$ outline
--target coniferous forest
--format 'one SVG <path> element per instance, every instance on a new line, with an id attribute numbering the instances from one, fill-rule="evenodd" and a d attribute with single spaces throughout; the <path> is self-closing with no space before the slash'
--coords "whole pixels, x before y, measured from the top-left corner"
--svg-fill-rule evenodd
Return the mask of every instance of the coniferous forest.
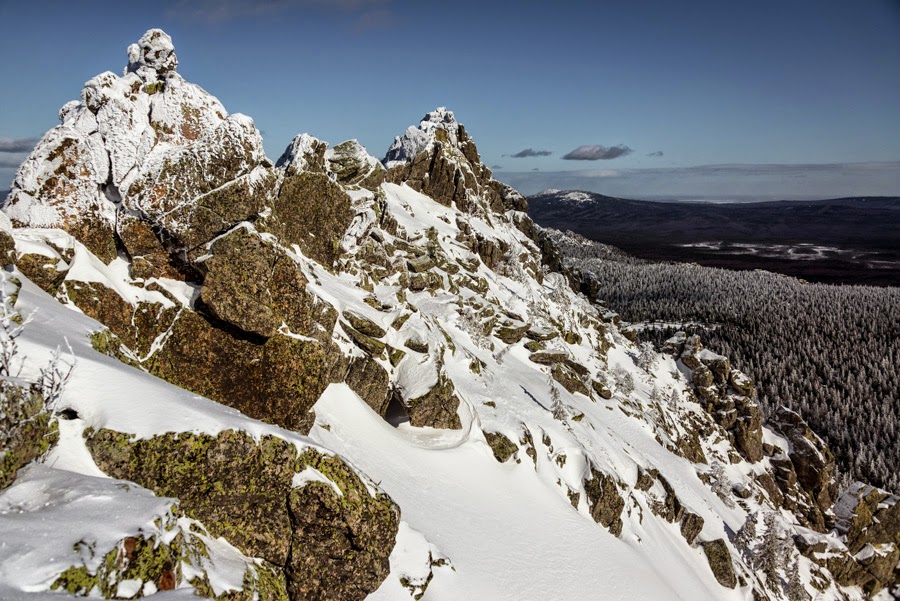
<path id="1" fill-rule="evenodd" d="M 900 486 L 900 288 L 814 284 L 764 271 L 732 271 L 689 264 L 645 262 L 609 246 L 588 240 L 576 234 L 546 230 L 562 251 L 566 265 L 580 271 L 583 290 L 639 329 L 639 338 L 660 344 L 678 330 L 701 334 L 705 346 L 729 357 L 734 365 L 752 377 L 757 384 L 760 401 L 767 414 L 780 403 L 798 411 L 829 444 L 840 464 L 843 479 L 860 479 L 897 492 Z"/>

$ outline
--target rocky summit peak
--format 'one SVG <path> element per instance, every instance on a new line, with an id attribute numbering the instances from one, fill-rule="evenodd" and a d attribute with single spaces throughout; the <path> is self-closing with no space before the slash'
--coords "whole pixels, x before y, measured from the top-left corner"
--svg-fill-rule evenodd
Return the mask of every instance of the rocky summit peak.
<path id="1" fill-rule="evenodd" d="M 155 72 L 160 79 L 177 68 L 178 63 L 171 37 L 164 30 L 154 28 L 146 31 L 136 43 L 129 46 L 127 50 L 128 62 L 126 72 L 136 72 L 143 75 L 148 70 Z"/>
<path id="2" fill-rule="evenodd" d="M 456 120 L 453 112 L 444 107 L 439 107 L 432 111 L 427 113 L 420 122 L 418 126 L 409 126 L 404 134 L 395 138 L 393 143 L 386 153 L 383 163 L 387 169 L 401 165 L 414 158 L 434 143 L 437 129 L 445 131 L 449 140 L 454 144 L 458 144 L 458 132 L 460 126 Z"/>
<path id="3" fill-rule="evenodd" d="M 404 134 L 396 137 L 382 161 L 388 172 L 387 181 L 406 184 L 448 206 L 454 205 L 461 211 L 474 214 L 489 214 L 508 210 L 523 211 L 527 210 L 527 203 L 523 197 L 509 187 L 493 179 L 491 170 L 483 164 L 473 139 L 468 134 L 464 126 L 456 120 L 454 113 L 445 107 L 439 107 L 425 115 L 418 125 L 408 127 Z"/>

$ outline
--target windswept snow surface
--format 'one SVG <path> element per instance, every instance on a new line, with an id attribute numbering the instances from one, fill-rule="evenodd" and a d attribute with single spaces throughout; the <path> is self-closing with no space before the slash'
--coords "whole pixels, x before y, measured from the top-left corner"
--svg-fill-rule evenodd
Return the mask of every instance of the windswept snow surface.
<path id="1" fill-rule="evenodd" d="M 556 492 L 536 478 L 530 464 L 497 464 L 483 438 L 470 435 L 453 447 L 434 451 L 420 436 L 414 436 L 385 422 L 344 384 L 331 385 L 316 405 L 317 423 L 310 436 L 346 457 L 378 482 L 402 508 L 403 518 L 450 557 L 457 573 L 444 576 L 429 587 L 423 599 L 432 601 L 513 599 L 523 601 L 560 599 L 661 600 L 742 599 L 741 593 L 724 589 L 703 574 L 709 570 L 698 550 L 691 556 L 667 558 L 667 549 L 646 549 L 633 541 L 620 540 L 572 509 Z M 680 537 L 677 531 L 665 532 L 657 526 L 647 537 Z M 380 589 L 369 599 L 392 599 Z M 439 438 L 443 431 L 431 430 Z"/>

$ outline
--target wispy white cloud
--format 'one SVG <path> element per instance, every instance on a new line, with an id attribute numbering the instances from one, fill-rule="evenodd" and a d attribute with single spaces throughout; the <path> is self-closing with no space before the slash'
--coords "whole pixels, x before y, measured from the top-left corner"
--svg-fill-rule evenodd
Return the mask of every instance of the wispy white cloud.
<path id="1" fill-rule="evenodd" d="M 565 160 L 585 160 L 589 161 L 602 160 L 610 160 L 633 153 L 632 149 L 627 146 L 621 144 L 609 147 L 601 145 L 583 145 L 571 151 L 562 157 Z"/>
<path id="2" fill-rule="evenodd" d="M 503 155 L 504 156 L 508 156 L 512 158 L 517 158 L 540 157 L 549 156 L 553 154 L 552 151 L 546 150 L 534 149 L 529 147 L 513 154 Z"/>

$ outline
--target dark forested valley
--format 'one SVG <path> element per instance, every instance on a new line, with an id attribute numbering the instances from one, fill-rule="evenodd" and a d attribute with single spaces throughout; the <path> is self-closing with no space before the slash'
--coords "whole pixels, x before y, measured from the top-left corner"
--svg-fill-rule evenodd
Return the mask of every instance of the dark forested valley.
<path id="1" fill-rule="evenodd" d="M 799 411 L 828 442 L 837 457 L 845 478 L 859 478 L 895 491 L 900 490 L 900 342 L 900 289 L 891 287 L 841 286 L 805 283 L 790 277 L 762 271 L 737 271 L 675 263 L 659 263 L 637 259 L 615 249 L 569 233 L 549 232 L 564 254 L 566 265 L 580 271 L 582 289 L 635 325 L 641 338 L 659 344 L 677 330 L 700 333 L 706 346 L 730 357 L 735 365 L 756 380 L 762 405 L 767 412 L 780 403 Z"/>

